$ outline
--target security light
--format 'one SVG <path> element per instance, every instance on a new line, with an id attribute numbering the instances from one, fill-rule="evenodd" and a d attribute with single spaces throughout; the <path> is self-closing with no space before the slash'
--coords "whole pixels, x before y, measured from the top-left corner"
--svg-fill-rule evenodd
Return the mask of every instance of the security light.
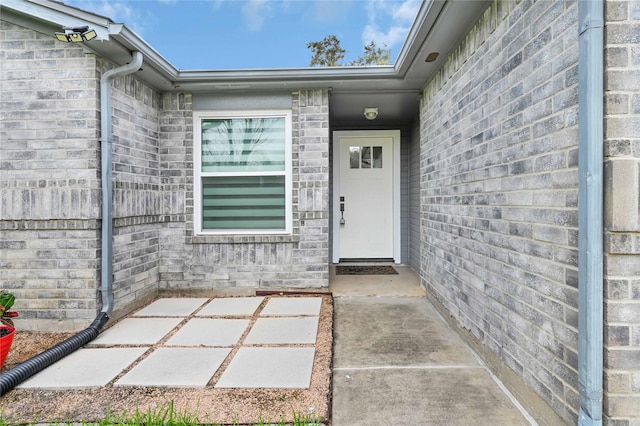
<path id="1" fill-rule="evenodd" d="M 88 41 L 93 39 L 97 37 L 96 31 L 92 29 L 90 30 L 88 26 L 81 27 L 64 27 L 64 33 L 55 33 L 56 38 L 60 41 L 74 43 Z"/>
<path id="2" fill-rule="evenodd" d="M 376 107 L 366 107 L 364 110 L 364 115 L 366 119 L 370 120 L 374 120 L 378 115 L 378 108 Z"/>

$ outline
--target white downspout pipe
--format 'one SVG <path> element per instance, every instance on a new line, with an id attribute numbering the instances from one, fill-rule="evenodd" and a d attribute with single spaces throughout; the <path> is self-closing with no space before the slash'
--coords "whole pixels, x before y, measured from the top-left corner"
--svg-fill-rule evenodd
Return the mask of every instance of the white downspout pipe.
<path id="1" fill-rule="evenodd" d="M 102 312 L 108 316 L 112 313 L 114 305 L 113 281 L 113 200 L 112 165 L 112 91 L 111 82 L 115 77 L 133 73 L 139 70 L 143 61 L 143 54 L 134 50 L 132 61 L 128 64 L 107 71 L 102 75 L 100 84 L 101 124 L 101 171 L 102 205 L 101 268 L 101 280 Z"/>
<path id="2" fill-rule="evenodd" d="M 604 0 L 578 0 L 579 20 L 579 286 L 579 385 L 580 407 L 578 425 L 602 425 L 603 377 L 603 150 L 604 134 L 603 130 L 604 112 L 603 102 L 604 92 L 603 86 L 604 74 L 603 58 L 604 54 Z"/>

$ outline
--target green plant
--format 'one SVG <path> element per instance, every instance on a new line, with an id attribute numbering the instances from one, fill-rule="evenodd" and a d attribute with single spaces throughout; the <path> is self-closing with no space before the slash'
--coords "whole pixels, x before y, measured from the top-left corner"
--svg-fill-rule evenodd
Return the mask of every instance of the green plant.
<path id="1" fill-rule="evenodd" d="M 283 418 L 277 423 L 270 421 L 266 421 L 261 419 L 256 423 L 253 426 L 315 426 L 323 426 L 324 419 L 316 417 L 313 413 L 307 414 L 300 414 L 293 411 L 293 423 L 287 423 Z"/>
<path id="2" fill-rule="evenodd" d="M 94 422 L 83 420 L 80 424 L 84 426 L 157 426 L 163 425 L 174 426 L 193 426 L 205 424 L 213 426 L 223 426 L 219 424 L 206 421 L 201 421 L 196 413 L 191 411 L 187 408 L 177 412 L 173 400 L 166 404 L 142 411 L 138 408 L 132 413 L 124 412 L 120 414 L 108 412 L 105 418 Z M 318 418 L 313 414 L 301 414 L 293 412 L 293 423 L 288 423 L 283 419 L 276 423 L 260 419 L 252 426 L 323 426 L 323 418 Z M 48 426 L 66 426 L 77 425 L 77 422 L 70 421 L 68 422 L 50 422 Z M 0 426 L 7 426 L 12 425 L 5 418 L 1 409 L 0 411 Z M 239 424 L 236 419 L 233 424 Z M 41 421 L 37 424 L 43 424 Z"/>
<path id="3" fill-rule="evenodd" d="M 187 407 L 181 411 L 177 411 L 174 405 L 174 401 L 171 401 L 165 405 L 147 409 L 147 411 L 140 411 L 137 407 L 134 413 L 130 414 L 124 413 L 120 416 L 115 416 L 108 414 L 106 419 L 96 424 L 101 425 L 130 425 L 161 426 L 165 425 L 176 426 L 198 425 L 202 423 L 195 412 L 190 412 Z"/>
<path id="4" fill-rule="evenodd" d="M 294 426 L 318 426 L 323 425 L 324 419 L 316 417 L 313 413 L 305 414 L 302 415 L 294 412 L 293 414 L 294 422 Z"/>
<path id="5" fill-rule="evenodd" d="M 18 313 L 14 311 L 10 311 L 10 309 L 13 305 L 15 301 L 15 296 L 7 291 L 3 289 L 0 293 L 0 325 L 4 324 L 13 327 L 13 323 L 11 319 L 18 316 Z"/>

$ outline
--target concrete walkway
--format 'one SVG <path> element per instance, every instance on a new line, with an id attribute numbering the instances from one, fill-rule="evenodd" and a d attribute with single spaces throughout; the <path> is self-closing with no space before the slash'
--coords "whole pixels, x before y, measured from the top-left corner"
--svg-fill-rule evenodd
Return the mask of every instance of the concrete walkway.
<path id="1" fill-rule="evenodd" d="M 379 291 L 387 296 L 361 295 L 373 292 L 344 284 L 334 294 L 334 353 L 332 426 L 383 425 L 526 425 L 535 423 L 470 349 L 447 324 L 425 297 L 414 297 L 417 290 L 410 285 L 417 286 L 417 278 L 405 267 L 395 267 L 402 273 L 394 279 L 403 281 L 394 287 L 393 277 Z"/>
<path id="2" fill-rule="evenodd" d="M 471 350 L 448 325 L 426 298 L 416 276 L 408 267 L 394 265 L 399 275 L 336 276 L 332 267 L 331 287 L 334 297 L 334 338 L 332 426 L 385 425 L 526 425 L 535 423 Z M 220 388 L 305 388 L 309 386 L 313 363 L 321 297 L 310 296 L 294 298 L 272 297 L 265 305 L 263 297 L 159 299 L 108 329 L 86 347 L 79 350 L 22 383 L 19 387 L 50 389 L 100 387 L 115 380 L 114 386 L 201 387 L 211 385 L 210 380 L 236 346 L 240 348 L 214 386 Z"/>

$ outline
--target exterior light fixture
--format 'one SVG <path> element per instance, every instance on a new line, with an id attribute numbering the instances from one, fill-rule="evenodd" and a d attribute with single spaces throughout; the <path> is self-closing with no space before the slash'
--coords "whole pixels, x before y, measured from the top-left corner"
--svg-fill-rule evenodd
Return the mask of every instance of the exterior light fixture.
<path id="1" fill-rule="evenodd" d="M 367 120 L 374 120 L 378 115 L 378 108 L 376 107 L 366 107 L 364 110 L 364 115 Z"/>
<path id="2" fill-rule="evenodd" d="M 433 62 L 438 58 L 439 54 L 439 52 L 432 52 L 428 54 L 425 60 L 425 62 Z"/>
<path id="3" fill-rule="evenodd" d="M 56 38 L 60 41 L 73 43 L 89 41 L 97 37 L 96 31 L 92 29 L 90 30 L 88 26 L 84 26 L 82 27 L 64 27 L 64 33 L 55 33 Z"/>

